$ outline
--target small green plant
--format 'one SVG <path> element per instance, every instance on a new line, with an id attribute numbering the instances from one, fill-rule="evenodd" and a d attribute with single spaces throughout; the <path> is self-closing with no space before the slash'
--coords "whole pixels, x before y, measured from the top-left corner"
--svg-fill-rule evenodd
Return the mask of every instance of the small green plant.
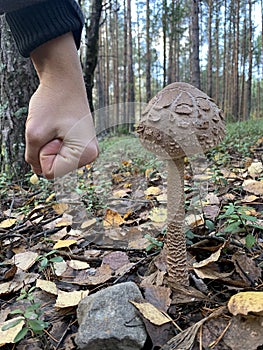
<path id="1" fill-rule="evenodd" d="M 28 332 L 35 335 L 41 335 L 45 329 L 49 326 L 49 323 L 44 321 L 42 318 L 43 312 L 41 308 L 41 303 L 35 303 L 33 293 L 36 287 L 34 286 L 27 291 L 24 287 L 22 290 L 20 296 L 16 300 L 24 300 L 30 303 L 24 310 L 20 309 L 15 309 L 8 314 L 13 315 L 17 315 L 22 316 L 18 319 L 17 319 L 2 327 L 2 331 L 5 331 L 18 325 L 19 323 L 24 322 L 23 328 L 20 330 L 14 339 L 14 342 L 17 343 L 21 340 L 25 338 Z"/>
<path id="2" fill-rule="evenodd" d="M 58 256 L 56 256 L 50 257 L 58 252 L 56 251 L 58 250 L 53 250 L 45 254 L 38 256 L 39 257 L 35 260 L 39 262 L 39 270 L 40 272 L 49 267 L 53 268 L 53 263 L 57 262 L 61 262 L 64 261 L 62 257 Z"/>
<path id="3" fill-rule="evenodd" d="M 150 235 L 151 234 L 146 234 L 144 237 L 151 243 L 146 247 L 146 251 L 155 250 L 160 250 L 163 246 L 163 242 L 158 240 Z"/>
<path id="4" fill-rule="evenodd" d="M 238 233 L 245 232 L 246 234 L 245 241 L 246 239 L 246 246 L 251 249 L 256 242 L 255 237 L 251 234 L 250 230 L 253 226 L 253 228 L 263 229 L 263 227 L 256 224 L 257 218 L 254 216 L 248 214 L 249 211 L 253 210 L 253 208 L 247 206 L 237 205 L 237 203 L 231 203 L 223 207 L 224 213 L 219 216 L 219 219 L 224 219 L 224 230 L 223 228 L 224 233 Z"/>

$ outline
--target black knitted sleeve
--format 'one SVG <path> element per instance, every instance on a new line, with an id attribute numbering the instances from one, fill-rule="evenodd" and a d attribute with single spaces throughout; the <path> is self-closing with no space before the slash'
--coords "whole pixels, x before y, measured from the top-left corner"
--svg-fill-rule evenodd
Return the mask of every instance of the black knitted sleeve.
<path id="1" fill-rule="evenodd" d="M 18 47 L 19 51 L 24 57 L 28 57 L 33 50 L 44 43 L 68 32 L 72 32 L 73 33 L 77 48 L 79 48 L 80 44 L 81 33 L 84 21 L 83 15 L 80 8 L 75 0 L 49 0 L 11 12 L 6 14 L 6 18 Z"/>

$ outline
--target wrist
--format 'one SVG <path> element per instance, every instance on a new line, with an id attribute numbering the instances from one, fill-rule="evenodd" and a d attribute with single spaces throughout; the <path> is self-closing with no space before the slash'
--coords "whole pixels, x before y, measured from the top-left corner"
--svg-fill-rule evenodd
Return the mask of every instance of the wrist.
<path id="1" fill-rule="evenodd" d="M 83 83 L 82 71 L 79 58 L 76 47 L 74 39 L 72 33 L 68 33 L 63 35 L 49 41 L 43 44 L 31 52 L 30 56 L 31 58 L 41 83 L 49 84 L 50 83 L 54 84 L 56 82 L 60 83 L 66 80 L 68 81 L 70 80 L 73 84 L 76 80 L 78 82 L 77 86 L 79 86 L 81 81 Z"/>

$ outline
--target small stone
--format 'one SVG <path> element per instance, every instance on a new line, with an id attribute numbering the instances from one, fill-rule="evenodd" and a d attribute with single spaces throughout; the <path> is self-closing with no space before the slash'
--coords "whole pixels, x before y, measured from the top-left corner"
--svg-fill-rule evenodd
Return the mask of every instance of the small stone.
<path id="1" fill-rule="evenodd" d="M 139 350 L 143 348 L 147 335 L 144 325 L 135 308 L 128 300 L 134 300 L 143 297 L 137 285 L 132 282 L 118 284 L 104 289 L 81 300 L 78 307 L 77 314 L 79 325 L 79 330 L 77 335 L 75 341 L 79 348 L 85 350 Z"/>

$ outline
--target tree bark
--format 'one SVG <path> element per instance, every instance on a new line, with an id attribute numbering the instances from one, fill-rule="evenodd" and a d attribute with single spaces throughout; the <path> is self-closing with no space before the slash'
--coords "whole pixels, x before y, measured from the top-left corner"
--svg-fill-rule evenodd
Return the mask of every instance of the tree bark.
<path id="1" fill-rule="evenodd" d="M 94 85 L 94 72 L 97 64 L 98 58 L 98 47 L 99 31 L 99 27 L 102 9 L 102 0 L 92 0 L 90 17 L 89 22 L 85 21 L 85 32 L 86 30 L 85 42 L 87 50 L 83 67 L 84 78 L 87 92 L 87 96 L 89 101 L 91 112 L 95 111 L 94 110 L 93 98 L 92 93 Z"/>
<path id="2" fill-rule="evenodd" d="M 199 48 L 199 0 L 192 0 L 191 18 L 192 18 L 191 38 L 192 52 L 192 68 L 191 81 L 194 86 L 200 89 L 200 69 Z"/>
<path id="3" fill-rule="evenodd" d="M 18 52 L 9 28 L 3 16 L 0 16 L 0 105 L 0 144 L 1 150 L 0 155 L 1 173 L 7 173 L 17 179 L 21 179 L 25 173 L 29 171 L 29 167 L 26 163 L 24 159 L 25 141 L 24 137 L 25 123 L 27 115 L 29 101 L 31 96 L 36 89 L 38 84 L 38 79 L 30 59 L 23 59 Z"/>

